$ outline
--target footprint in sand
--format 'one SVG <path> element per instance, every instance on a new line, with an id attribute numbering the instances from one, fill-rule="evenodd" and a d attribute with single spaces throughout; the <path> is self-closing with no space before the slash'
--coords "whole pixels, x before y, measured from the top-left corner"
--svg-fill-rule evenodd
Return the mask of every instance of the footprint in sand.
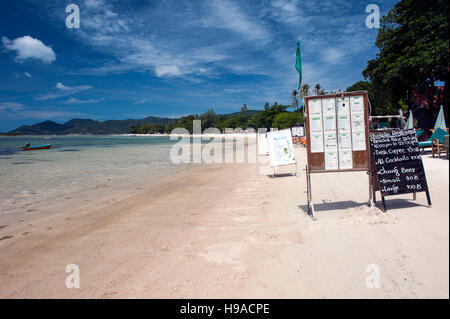
<path id="1" fill-rule="evenodd" d="M 0 225 L 0 229 L 2 229 L 8 226 L 9 225 Z"/>
<path id="2" fill-rule="evenodd" d="M 8 236 L 4 236 L 0 238 L 0 241 L 14 237 L 12 236 L 14 235 L 10 235 Z"/>
<path id="3" fill-rule="evenodd" d="M 22 236 L 32 233 L 30 232 L 25 232 L 21 234 L 24 235 Z"/>

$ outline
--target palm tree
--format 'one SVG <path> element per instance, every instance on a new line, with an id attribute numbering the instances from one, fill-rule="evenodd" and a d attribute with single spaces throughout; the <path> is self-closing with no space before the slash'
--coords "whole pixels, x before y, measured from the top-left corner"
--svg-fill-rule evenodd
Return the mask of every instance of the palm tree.
<path id="1" fill-rule="evenodd" d="M 321 91 L 321 85 L 318 83 L 317 83 L 314 88 L 315 95 L 319 95 L 319 94 Z"/>
<path id="2" fill-rule="evenodd" d="M 293 99 L 292 106 L 292 107 L 296 107 L 297 105 L 297 111 L 298 109 L 298 101 L 299 91 L 298 91 L 294 89 L 291 93 L 291 98 Z"/>
<path id="3" fill-rule="evenodd" d="M 240 110 L 240 115 L 243 115 L 248 109 L 246 105 L 247 104 L 243 104 L 243 105 Z"/>
<path id="4" fill-rule="evenodd" d="M 307 84 L 303 84 L 301 87 L 300 91 L 300 95 L 302 98 L 308 95 L 309 95 L 310 86 Z"/>

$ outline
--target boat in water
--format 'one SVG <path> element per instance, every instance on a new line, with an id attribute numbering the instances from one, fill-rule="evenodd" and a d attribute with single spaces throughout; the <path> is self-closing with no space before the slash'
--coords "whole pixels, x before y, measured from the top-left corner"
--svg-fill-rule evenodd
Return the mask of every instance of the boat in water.
<path id="1" fill-rule="evenodd" d="M 40 150 L 47 149 L 51 148 L 52 144 L 43 144 L 45 145 L 29 146 L 22 147 L 22 150 L 25 151 Z"/>

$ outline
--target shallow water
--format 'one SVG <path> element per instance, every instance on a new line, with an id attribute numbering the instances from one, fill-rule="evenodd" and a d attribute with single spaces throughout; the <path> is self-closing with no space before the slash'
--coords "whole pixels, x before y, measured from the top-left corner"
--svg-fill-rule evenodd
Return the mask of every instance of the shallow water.
<path id="1" fill-rule="evenodd" d="M 191 166 L 187 164 L 173 164 L 169 157 L 171 147 L 177 141 L 171 141 L 169 137 L 86 136 L 57 136 L 46 138 L 40 137 L 0 137 L 0 214 L 22 211 L 32 211 L 47 207 L 53 202 L 68 200 L 94 201 L 98 198 L 124 189 L 133 190 L 144 184 L 155 181 Z M 24 152 L 17 148 L 26 144 L 28 141 L 31 145 L 52 144 L 52 149 Z"/>

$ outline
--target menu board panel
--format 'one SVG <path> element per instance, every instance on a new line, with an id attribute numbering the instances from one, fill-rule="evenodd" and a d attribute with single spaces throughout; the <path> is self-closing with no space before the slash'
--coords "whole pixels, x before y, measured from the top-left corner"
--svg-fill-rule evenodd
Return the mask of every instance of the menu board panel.
<path id="1" fill-rule="evenodd" d="M 364 107 L 363 96 L 354 96 L 350 97 L 350 102 L 351 112 L 354 113 L 364 113 Z"/>
<path id="2" fill-rule="evenodd" d="M 365 131 L 365 127 L 364 114 L 353 114 L 352 112 L 351 117 L 351 126 L 352 132 L 363 132 Z"/>
<path id="3" fill-rule="evenodd" d="M 349 115 L 350 113 L 350 105 L 348 96 L 343 98 L 337 98 L 337 103 L 338 105 L 337 110 L 337 114 L 340 115 Z"/>
<path id="4" fill-rule="evenodd" d="M 313 133 L 320 134 L 318 133 L 322 134 L 323 129 L 322 128 L 322 116 L 320 115 L 312 115 L 314 116 L 310 116 L 309 121 L 310 132 Z"/>
<path id="5" fill-rule="evenodd" d="M 322 99 L 323 113 L 324 116 L 335 116 L 336 114 L 336 102 L 335 98 L 325 98 L 327 99 Z"/>
<path id="6" fill-rule="evenodd" d="M 310 149 L 311 153 L 320 153 L 324 152 L 324 147 L 323 134 L 311 134 L 311 144 Z"/>
<path id="7" fill-rule="evenodd" d="M 359 151 L 366 150 L 365 132 L 352 132 L 352 147 L 353 151 Z"/>
<path id="8" fill-rule="evenodd" d="M 353 167 L 353 161 L 352 154 L 351 150 L 340 150 L 339 153 L 339 169 L 352 169 Z"/>
<path id="9" fill-rule="evenodd" d="M 337 143 L 336 134 L 325 134 L 324 137 L 324 144 L 326 153 L 328 151 L 336 152 L 337 150 Z"/>
<path id="10" fill-rule="evenodd" d="M 351 130 L 350 120 L 350 116 L 348 115 L 338 115 L 338 131 L 341 132 L 350 132 Z"/>
<path id="11" fill-rule="evenodd" d="M 351 135 L 350 133 L 339 133 L 338 139 L 339 149 L 340 150 L 352 151 Z"/>
<path id="12" fill-rule="evenodd" d="M 338 165 L 338 156 L 337 152 L 325 152 L 325 169 L 328 170 L 336 170 L 339 168 Z"/>
<path id="13" fill-rule="evenodd" d="M 311 116 L 322 115 L 322 111 L 321 100 L 319 99 L 312 99 L 314 100 L 310 100 L 308 105 L 309 111 L 309 115 Z"/>
<path id="14" fill-rule="evenodd" d="M 336 131 L 336 119 L 335 115 L 328 115 L 324 116 L 323 125 L 324 123 L 324 132 L 327 133 L 331 133 L 329 132 L 335 133 Z"/>

